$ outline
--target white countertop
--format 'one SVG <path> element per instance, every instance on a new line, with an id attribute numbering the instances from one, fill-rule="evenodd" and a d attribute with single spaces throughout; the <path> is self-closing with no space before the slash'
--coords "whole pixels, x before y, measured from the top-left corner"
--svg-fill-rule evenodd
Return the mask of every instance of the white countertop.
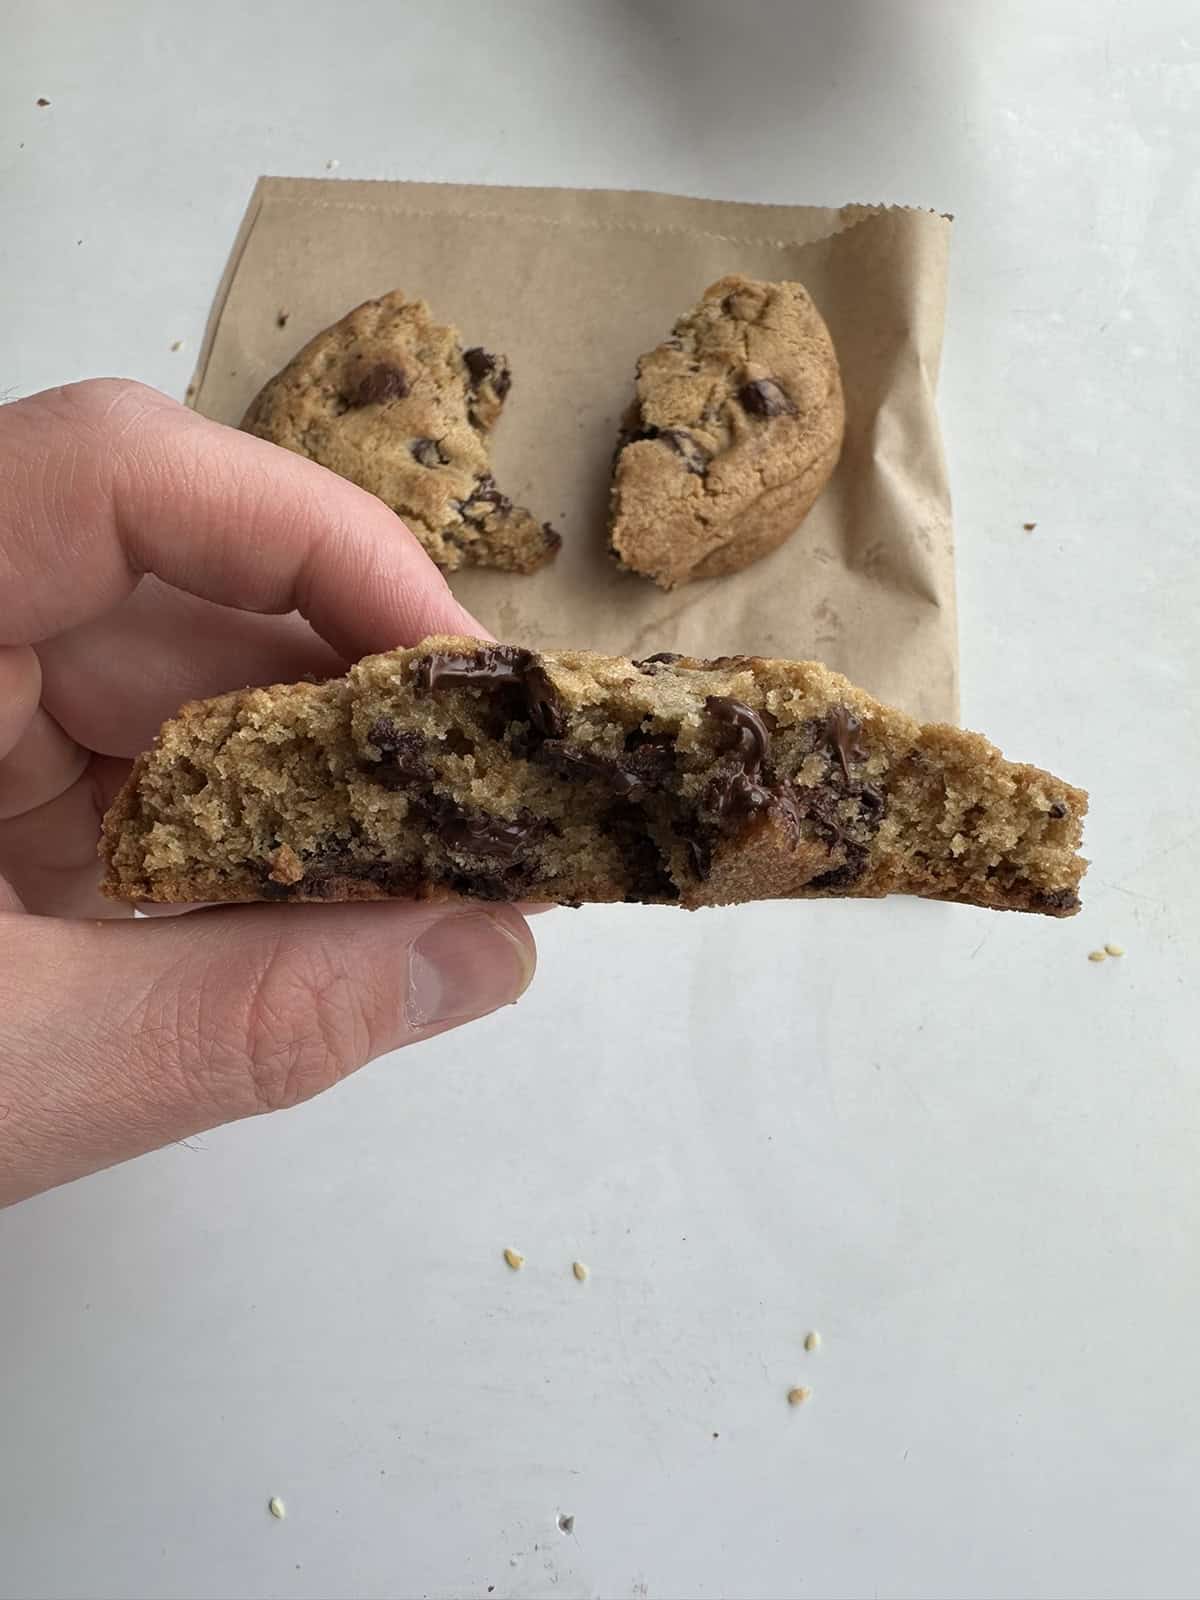
<path id="1" fill-rule="evenodd" d="M 769 905 L 717 914 L 595 909 L 541 919 L 542 972 L 520 1007 L 384 1062 L 301 1110 L 208 1135 L 0 1216 L 0 1597 L 1193 1596 L 1200 1592 L 1200 1150 L 1197 616 L 1200 30 L 1193 0 L 1113 4 L 437 4 L 8 0 L 0 52 L 0 390 L 16 395 L 86 374 L 125 372 L 182 395 L 217 279 L 255 177 L 274 172 L 651 188 L 747 200 L 908 201 L 957 214 L 941 402 L 957 507 L 965 720 L 1093 791 L 1085 912 L 1063 923 L 916 903 Z M 1111 938 L 1129 953 L 1097 967 L 1086 953 Z M 509 1243 L 529 1258 L 518 1275 L 500 1261 Z"/>

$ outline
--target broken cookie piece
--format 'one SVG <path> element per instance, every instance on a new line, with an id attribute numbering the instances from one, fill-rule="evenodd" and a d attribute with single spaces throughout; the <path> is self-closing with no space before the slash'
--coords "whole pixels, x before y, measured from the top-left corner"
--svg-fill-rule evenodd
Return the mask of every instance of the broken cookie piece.
<path id="1" fill-rule="evenodd" d="M 500 492 L 492 475 L 488 440 L 512 384 L 507 359 L 477 346 L 462 349 L 456 329 L 432 322 L 427 305 L 397 291 L 363 304 L 317 336 L 260 392 L 241 423 L 243 429 L 312 459 L 379 497 L 405 522 L 434 561 L 447 572 L 475 564 L 528 574 L 551 559 L 561 544 L 559 534 Z"/>
<path id="2" fill-rule="evenodd" d="M 806 290 L 797 282 L 766 283 L 731 275 L 710 286 L 699 305 L 677 322 L 670 338 L 638 361 L 635 402 L 626 416 L 615 459 L 611 496 L 610 547 L 619 564 L 669 589 L 687 581 L 735 572 L 773 550 L 796 530 L 833 471 L 842 443 L 844 416 L 839 368 L 829 332 Z"/>
<path id="3" fill-rule="evenodd" d="M 417 647 L 365 658 L 340 679 L 241 691 L 185 707 L 140 759 L 104 821 L 105 892 L 114 899 L 169 902 L 470 897 L 500 901 L 630 901 L 695 907 L 759 899 L 908 894 L 1063 916 L 1077 911 L 1084 793 L 1038 768 L 1008 763 L 983 737 L 946 726 L 925 726 L 879 703 L 821 665 L 752 658 L 650 657 L 638 662 L 579 651 L 541 652 L 442 636 Z"/>

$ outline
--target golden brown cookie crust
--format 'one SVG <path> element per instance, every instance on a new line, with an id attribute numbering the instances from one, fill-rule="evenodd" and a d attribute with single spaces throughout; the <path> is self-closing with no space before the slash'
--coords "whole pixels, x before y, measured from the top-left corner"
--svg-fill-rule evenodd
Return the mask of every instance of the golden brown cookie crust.
<path id="1" fill-rule="evenodd" d="M 535 652 L 448 636 L 361 661 L 341 680 L 243 691 L 185 707 L 138 763 L 104 823 L 105 891 L 115 899 L 164 901 L 437 898 L 456 893 L 492 900 L 634 901 L 694 907 L 768 898 L 867 897 L 903 893 L 1062 916 L 1077 911 L 1086 794 L 1039 768 L 1008 762 L 981 736 L 943 725 L 924 726 L 878 702 L 819 664 L 748 658 L 651 657 L 638 662 L 580 651 Z"/>
<path id="2" fill-rule="evenodd" d="M 492 476 L 488 436 L 499 417 L 512 380 L 507 359 L 478 347 L 463 348 L 456 328 L 433 322 L 427 304 L 396 291 L 361 305 L 311 340 L 256 397 L 241 424 L 242 429 L 310 458 L 374 494 L 399 515 L 438 565 L 448 572 L 472 564 L 530 573 L 555 556 L 561 542 L 558 533 L 501 493 Z"/>
<path id="3" fill-rule="evenodd" d="M 836 355 L 827 328 L 803 285 L 793 282 L 765 283 L 733 274 L 709 286 L 699 304 L 677 322 L 670 337 L 638 362 L 635 400 L 626 417 L 615 463 L 611 494 L 610 547 L 621 565 L 669 589 L 690 580 L 735 572 L 768 553 L 794 533 L 826 483 L 839 457 L 844 427 L 843 395 Z"/>

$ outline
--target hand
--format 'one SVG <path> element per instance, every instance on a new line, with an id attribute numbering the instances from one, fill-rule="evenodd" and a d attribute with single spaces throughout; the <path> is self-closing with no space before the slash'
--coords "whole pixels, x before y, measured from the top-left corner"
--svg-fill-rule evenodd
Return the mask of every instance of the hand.
<path id="1" fill-rule="evenodd" d="M 535 949 L 525 921 L 508 907 L 400 904 L 209 909 L 136 922 L 97 895 L 99 821 L 137 754 L 182 701 L 243 685 L 341 672 L 346 661 L 436 632 L 479 633 L 414 540 L 377 499 L 292 453 L 199 418 L 153 390 L 121 381 L 98 379 L 0 407 L 0 1205 L 234 1118 L 292 1105 L 333 1084 L 371 1058 L 515 1001 L 532 977 Z"/>

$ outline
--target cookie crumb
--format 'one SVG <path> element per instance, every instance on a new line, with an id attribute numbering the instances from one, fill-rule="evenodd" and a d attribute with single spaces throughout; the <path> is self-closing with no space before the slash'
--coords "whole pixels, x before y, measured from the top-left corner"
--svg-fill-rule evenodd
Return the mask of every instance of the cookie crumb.
<path id="1" fill-rule="evenodd" d="M 582 1282 L 586 1281 L 589 1276 L 589 1268 L 583 1263 L 579 1261 L 575 1261 L 572 1265 L 572 1271 L 574 1276 L 577 1281 Z"/>
<path id="2" fill-rule="evenodd" d="M 1035 530 L 1037 525 L 1036 522 L 1024 522 L 1023 527 L 1024 531 L 1031 532 Z"/>
<path id="3" fill-rule="evenodd" d="M 1097 949 L 1090 952 L 1088 956 L 1088 960 L 1093 963 L 1099 963 L 1104 962 L 1107 958 L 1105 949 Z"/>
<path id="4" fill-rule="evenodd" d="M 276 326 L 281 329 L 287 326 L 290 316 L 290 312 L 285 309 L 281 309 L 277 312 L 276 319 Z"/>
<path id="5" fill-rule="evenodd" d="M 821 1345 L 821 1336 L 815 1329 L 807 1333 L 804 1340 L 804 1349 L 811 1353 L 818 1351 Z"/>
<path id="6" fill-rule="evenodd" d="M 274 1496 L 269 1500 L 267 1509 L 272 1517 L 278 1520 L 283 1520 L 286 1516 L 286 1508 L 285 1504 L 281 1498 Z"/>
<path id="7" fill-rule="evenodd" d="M 294 884 L 302 880 L 304 876 L 303 864 L 294 849 L 288 843 L 282 843 L 267 856 L 270 870 L 268 875 L 271 881 L 285 886 Z"/>
<path id="8" fill-rule="evenodd" d="M 1114 958 L 1119 958 L 1125 955 L 1125 947 L 1115 942 L 1109 942 L 1104 945 L 1104 950 L 1107 955 Z"/>
<path id="9" fill-rule="evenodd" d="M 565 1535 L 571 1534 L 574 1530 L 575 1518 L 573 1514 L 566 1514 L 560 1513 L 557 1518 L 557 1524 L 560 1531 Z"/>
<path id="10" fill-rule="evenodd" d="M 797 1386 L 789 1390 L 787 1396 L 788 1404 L 793 1407 L 805 1404 L 811 1397 L 811 1388 L 804 1386 Z"/>
<path id="11" fill-rule="evenodd" d="M 179 352 L 183 346 L 183 340 L 174 340 L 170 346 L 170 350 L 172 353 Z"/>
<path id="12" fill-rule="evenodd" d="M 508 1266 L 515 1271 L 520 1270 L 523 1266 L 525 1262 L 525 1258 L 521 1253 L 510 1247 L 506 1247 L 503 1253 L 504 1259 Z"/>
<path id="13" fill-rule="evenodd" d="M 40 108 L 44 108 L 49 107 L 51 103 L 50 100 L 44 97 L 38 97 L 35 104 Z"/>
<path id="14" fill-rule="evenodd" d="M 328 171 L 332 171 L 337 170 L 340 165 L 339 160 L 332 158 L 326 161 L 325 168 Z"/>

